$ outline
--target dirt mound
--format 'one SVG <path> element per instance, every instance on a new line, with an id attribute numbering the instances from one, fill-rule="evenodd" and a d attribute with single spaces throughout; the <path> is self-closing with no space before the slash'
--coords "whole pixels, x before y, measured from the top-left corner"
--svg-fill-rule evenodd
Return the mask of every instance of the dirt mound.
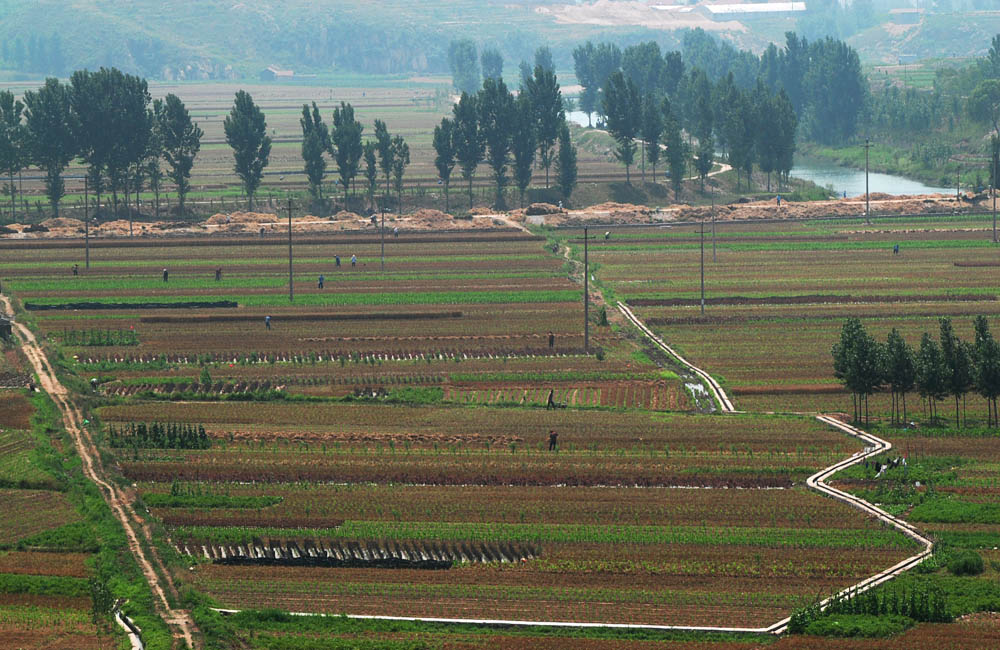
<path id="1" fill-rule="evenodd" d="M 524 209 L 524 215 L 529 216 L 556 214 L 565 213 L 564 209 L 558 206 L 547 203 L 533 203 Z"/>
<path id="2" fill-rule="evenodd" d="M 55 218 L 50 218 L 41 222 L 41 225 L 51 230 L 59 229 L 70 230 L 83 229 L 84 225 L 83 221 L 76 219 L 64 217 L 59 217 Z"/>
<path id="3" fill-rule="evenodd" d="M 453 216 L 435 209 L 421 209 L 406 216 L 413 220 L 428 221 L 449 222 L 453 220 Z"/>
<path id="4" fill-rule="evenodd" d="M 332 219 L 339 221 L 346 220 L 346 221 L 357 220 L 363 219 L 363 217 L 356 213 L 344 210 L 342 210 L 333 215 Z"/>
<path id="5" fill-rule="evenodd" d="M 473 207 L 469 210 L 467 214 L 474 216 L 481 216 L 486 215 L 495 214 L 496 211 L 489 207 L 485 206 L 478 205 Z"/>
<path id="6" fill-rule="evenodd" d="M 237 211 L 228 214 L 218 213 L 208 218 L 205 223 L 211 225 L 242 224 L 249 224 L 272 223 L 278 220 L 276 215 L 272 213 L 241 212 Z"/>

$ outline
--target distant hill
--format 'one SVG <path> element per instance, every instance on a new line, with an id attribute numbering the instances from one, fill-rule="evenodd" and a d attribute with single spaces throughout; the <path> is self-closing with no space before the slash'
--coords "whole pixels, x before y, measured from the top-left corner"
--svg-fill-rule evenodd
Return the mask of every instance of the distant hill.
<path id="1" fill-rule="evenodd" d="M 340 72 L 388 74 L 414 74 L 447 71 L 447 46 L 452 39 L 467 38 L 499 48 L 510 71 L 542 44 L 550 46 L 560 69 L 572 68 L 571 49 L 585 39 L 613 40 L 622 46 L 653 38 L 666 50 L 679 47 L 680 32 L 646 19 L 651 11 L 647 4 L 625 0 L 593 0 L 581 3 L 545 0 L 205 0 L 0 0 L 0 67 L 8 78 L 32 78 L 109 65 L 154 79 L 221 79 L 254 78 L 269 65 L 311 73 Z M 865 60 L 878 63 L 895 62 L 902 54 L 922 57 L 979 55 L 1000 27 L 1000 12 L 982 12 L 973 20 L 962 14 L 926 15 L 919 25 L 903 28 L 885 22 L 886 14 L 877 17 L 878 26 L 866 29 L 849 39 Z M 783 32 L 797 29 L 797 18 L 787 15 L 728 23 L 712 30 L 738 47 L 760 52 L 769 41 L 784 43 Z M 822 26 L 821 15 L 812 20 Z"/>

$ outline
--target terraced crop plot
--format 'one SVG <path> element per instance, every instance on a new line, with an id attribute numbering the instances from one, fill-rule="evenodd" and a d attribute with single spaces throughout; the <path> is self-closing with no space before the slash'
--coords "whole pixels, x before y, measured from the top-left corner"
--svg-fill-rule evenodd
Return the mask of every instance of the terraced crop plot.
<path id="1" fill-rule="evenodd" d="M 33 312 L 31 317 L 83 377 L 98 379 L 100 437 L 120 472 L 181 556 L 175 578 L 227 607 L 383 615 L 694 625 L 768 626 L 819 595 L 846 587 L 912 554 L 912 542 L 842 504 L 807 492 L 806 477 L 858 450 L 860 443 L 812 419 L 754 415 L 719 417 L 695 399 L 669 362 L 614 328 L 591 324 L 591 351 L 583 349 L 579 287 L 541 239 L 505 231 L 454 239 L 413 236 L 387 246 L 387 273 L 381 274 L 375 244 L 339 236 L 297 246 L 295 300 L 288 302 L 284 244 L 234 239 L 121 242 L 94 248 L 92 270 L 74 278 L 67 270 L 79 252 L 59 246 L 26 249 L 8 242 L 4 281 L 22 302 L 71 307 Z M 172 303 L 227 300 L 236 306 L 184 309 Z M 359 267 L 333 267 L 335 253 L 360 256 Z M 549 450 L 549 431 L 558 433 L 557 449 Z"/>
<path id="2" fill-rule="evenodd" d="M 952 316 L 957 335 L 971 340 L 973 318 L 981 313 L 993 319 L 1000 313 L 996 282 L 986 269 L 1000 261 L 990 241 L 986 218 L 976 221 L 968 217 L 926 218 L 911 221 L 879 220 L 869 227 L 860 222 L 811 222 L 780 224 L 717 224 L 717 262 L 712 263 L 710 229 L 706 239 L 705 276 L 707 306 L 705 316 L 700 315 L 700 228 L 617 230 L 609 242 L 597 241 L 590 249 L 591 260 L 600 264 L 598 278 L 612 289 L 616 297 L 634 306 L 637 314 L 694 363 L 721 377 L 734 394 L 738 407 L 753 410 L 829 411 L 850 409 L 850 400 L 834 378 L 830 351 L 847 316 L 858 316 L 879 341 L 895 326 L 915 347 L 924 331 L 936 336 L 939 316 Z M 888 409 L 888 397 L 872 396 L 872 409 Z M 892 246 L 899 243 L 902 253 L 893 256 Z M 979 413 L 978 399 L 968 402 Z"/>

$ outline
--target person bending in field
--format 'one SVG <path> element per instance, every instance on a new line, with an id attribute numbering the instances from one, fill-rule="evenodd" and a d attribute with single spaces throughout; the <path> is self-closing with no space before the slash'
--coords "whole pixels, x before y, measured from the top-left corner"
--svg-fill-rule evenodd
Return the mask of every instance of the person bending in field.
<path id="1" fill-rule="evenodd" d="M 549 451 L 557 451 L 557 442 L 558 434 L 554 430 L 550 430 L 549 435 Z"/>
<path id="2" fill-rule="evenodd" d="M 339 268 L 341 266 L 341 262 L 339 256 L 340 255 L 335 255 L 335 267 Z"/>

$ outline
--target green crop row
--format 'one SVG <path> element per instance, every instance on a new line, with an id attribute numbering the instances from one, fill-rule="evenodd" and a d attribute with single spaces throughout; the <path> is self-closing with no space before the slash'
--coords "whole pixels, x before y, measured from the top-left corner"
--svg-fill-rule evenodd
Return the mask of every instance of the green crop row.
<path id="1" fill-rule="evenodd" d="M 487 304 L 576 302 L 582 298 L 582 290 L 545 290 L 541 291 L 514 291 L 508 292 L 490 291 L 420 292 L 390 293 L 352 293 L 346 294 L 324 293 L 300 294 L 295 299 L 296 306 L 370 306 L 424 304 Z M 61 305 L 83 301 L 105 304 L 140 304 L 149 302 L 170 303 L 199 301 L 205 296 L 175 296 L 134 296 L 87 298 L 76 297 L 64 298 L 40 298 L 30 302 L 42 305 Z M 287 306 L 288 300 L 284 294 L 268 294 L 270 295 L 212 296 L 213 300 L 238 302 L 241 306 Z M 273 326 L 279 326 L 280 322 L 275 322 Z"/>
<path id="2" fill-rule="evenodd" d="M 637 544 L 648 545 L 670 544 L 794 548 L 837 548 L 841 549 L 872 548 L 906 549 L 913 546 L 909 539 L 889 529 L 846 530 L 799 528 L 747 527 L 726 528 L 689 526 L 618 526 L 611 528 L 601 525 L 573 524 L 565 525 L 478 523 L 347 521 L 336 529 L 312 530 L 199 527 L 180 527 L 174 537 L 200 539 L 220 543 L 247 543 L 255 537 L 265 538 L 326 537 L 336 539 L 371 540 L 473 541 L 478 542 Z"/>

